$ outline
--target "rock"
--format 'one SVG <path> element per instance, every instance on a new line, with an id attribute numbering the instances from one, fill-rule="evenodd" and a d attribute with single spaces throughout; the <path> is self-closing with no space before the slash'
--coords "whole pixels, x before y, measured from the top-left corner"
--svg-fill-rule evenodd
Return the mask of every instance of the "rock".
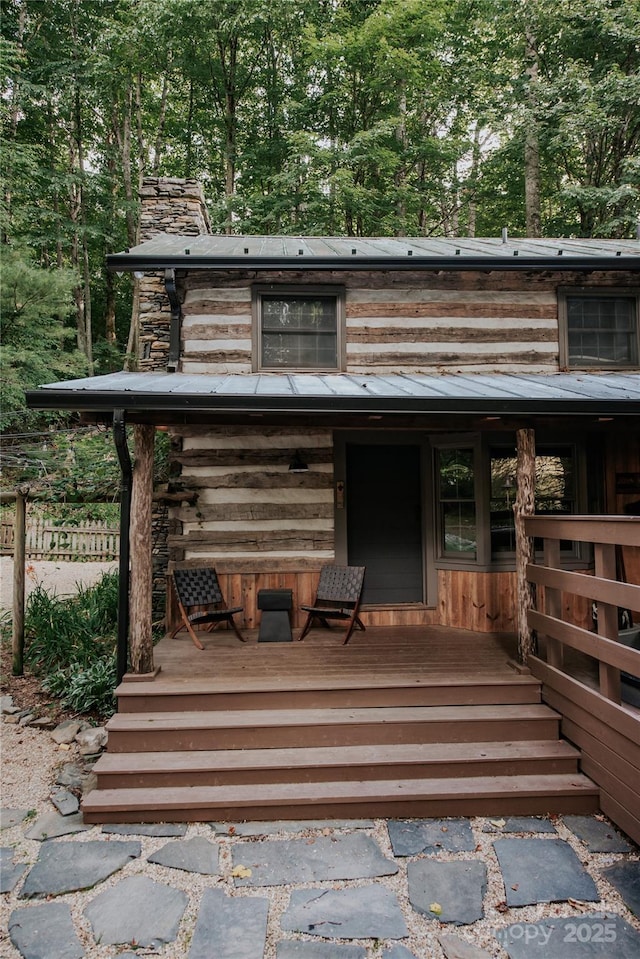
<path id="1" fill-rule="evenodd" d="M 107 824 L 102 827 L 102 832 L 107 834 L 130 835 L 137 835 L 151 837 L 181 837 L 185 835 L 187 831 L 187 825 L 175 823 L 154 823 L 142 824 Z"/>
<path id="2" fill-rule="evenodd" d="M 2 830 L 13 827 L 23 821 L 29 813 L 30 810 L 13 808 L 0 808 L 0 830 Z"/>
<path id="3" fill-rule="evenodd" d="M 640 918 L 640 860 L 627 860 L 618 862 L 602 871 L 602 876 L 611 883 L 621 896 L 626 906 L 635 916 Z"/>
<path id="4" fill-rule="evenodd" d="M 452 934 L 438 936 L 438 940 L 444 952 L 446 959 L 491 959 L 490 954 L 484 950 Z"/>
<path id="5" fill-rule="evenodd" d="M 157 947 L 176 939 L 180 922 L 188 903 L 188 896 L 180 890 L 151 880 L 143 876 L 133 876 L 122 880 L 115 886 L 104 891 L 94 898 L 85 909 L 84 913 L 92 927 L 95 940 L 102 944 L 135 943 L 136 947 Z M 250 909 L 254 909 L 255 900 L 251 900 Z"/>
<path id="6" fill-rule="evenodd" d="M 53 811 L 43 814 L 25 835 L 27 839 L 42 841 L 87 830 L 93 827 L 84 824 L 81 812 L 67 816 L 61 816 L 57 811 Z"/>
<path id="7" fill-rule="evenodd" d="M 356 945 L 335 943 L 286 940 L 281 940 L 276 947 L 276 959 L 367 959 L 367 952 L 365 948 Z M 415 958 L 408 952 L 407 957 Z"/>
<path id="8" fill-rule="evenodd" d="M 13 861 L 14 850 L 10 847 L 0 847 L 0 893 L 8 893 L 12 891 L 25 871 L 28 867 L 26 863 L 21 863 L 15 864 Z"/>
<path id="9" fill-rule="evenodd" d="M 636 959 L 640 954 L 640 932 L 632 927 L 617 914 L 582 914 L 568 918 L 558 916 L 545 920 L 538 920 L 534 923 L 520 922 L 494 932 L 494 936 L 500 943 L 510 959 L 615 959 Z"/>
<path id="10" fill-rule="evenodd" d="M 67 816 L 79 812 L 79 801 L 76 796 L 64 788 L 60 788 L 51 793 L 50 800 L 62 816 Z"/>
<path id="11" fill-rule="evenodd" d="M 13 703 L 13 699 L 11 695 L 0 695 L 0 714 L 8 713 L 13 711 L 17 711 L 17 707 L 15 707 Z"/>
<path id="12" fill-rule="evenodd" d="M 99 753 L 107 745 L 108 735 L 106 729 L 102 727 L 91 727 L 80 731 L 74 738 L 80 747 L 81 753 L 88 754 Z"/>
<path id="13" fill-rule="evenodd" d="M 586 844 L 590 852 L 602 853 L 606 852 L 627 853 L 632 851 L 632 846 L 618 834 L 614 826 L 608 822 L 598 819 L 593 816 L 578 816 L 564 815 L 563 819 L 566 826 L 582 841 Z"/>
<path id="14" fill-rule="evenodd" d="M 304 933 L 325 938 L 350 939 L 356 938 L 393 939 L 406 938 L 409 934 L 397 898 L 390 890 L 381 885 L 368 885 L 342 889 L 296 889 L 292 891 L 289 906 L 281 918 L 282 930 Z"/>
<path id="15" fill-rule="evenodd" d="M 240 843 L 234 846 L 232 852 L 234 866 L 246 866 L 252 871 L 249 877 L 236 879 L 237 886 L 263 886 L 284 885 L 294 882 L 310 882 L 343 879 L 361 879 L 397 874 L 398 865 L 385 857 L 376 842 L 363 832 L 334 837 L 318 837 L 311 839 L 292 839 L 267 841 L 259 843 Z"/>
<path id="16" fill-rule="evenodd" d="M 572 899 L 587 901 L 599 901 L 600 897 L 594 882 L 568 843 L 559 839 L 535 839 L 502 839 L 494 841 L 494 847 L 503 876 L 507 906 L 520 906 L 546 902 L 557 902 Z"/>
<path id="17" fill-rule="evenodd" d="M 19 722 L 20 726 L 26 726 L 31 725 L 35 718 L 35 714 L 31 713 L 27 713 L 22 715 Z"/>
<path id="18" fill-rule="evenodd" d="M 74 788 L 80 788 L 87 774 L 81 767 L 74 763 L 66 763 L 57 774 L 55 781 L 57 785 Z"/>
<path id="19" fill-rule="evenodd" d="M 487 883 L 485 864 L 477 860 L 455 861 L 446 862 L 430 859 L 422 859 L 408 864 L 408 887 L 410 903 L 415 910 L 431 919 L 445 923 L 470 924 L 483 918 L 483 901 Z M 442 911 L 435 913 L 431 907 L 437 902 Z"/>
<path id="20" fill-rule="evenodd" d="M 167 867 L 205 875 L 219 875 L 219 846 L 202 837 L 195 837 L 188 840 L 178 840 L 170 842 L 148 857 L 148 861 Z"/>
<path id="21" fill-rule="evenodd" d="M 5 714 L 4 722 L 8 724 L 13 724 L 17 725 L 20 721 L 20 717 L 17 712 L 13 714 Z"/>
<path id="22" fill-rule="evenodd" d="M 79 733 L 82 726 L 81 722 L 73 720 L 66 720 L 59 724 L 51 733 L 52 739 L 59 745 L 67 745 L 73 742 L 77 734 Z"/>
<path id="23" fill-rule="evenodd" d="M 389 820 L 388 829 L 394 855 L 399 856 L 411 856 L 423 853 L 435 853 L 441 850 L 452 852 L 473 851 L 476 845 L 469 819 L 433 819 L 431 820 Z"/>
<path id="24" fill-rule="evenodd" d="M 51 730 L 54 729 L 55 725 L 54 721 L 47 717 L 40 717 L 33 720 L 30 725 L 35 728 L 47 730 Z"/>
<path id="25" fill-rule="evenodd" d="M 220 889 L 209 889 L 204 890 L 190 949 L 187 959 L 210 959 L 214 955 L 213 944 L 215 944 L 215 956 L 219 959 L 263 959 L 267 930 L 268 899 L 256 897 L 229 897 Z"/>
<path id="26" fill-rule="evenodd" d="M 11 914 L 8 925 L 11 942 L 25 959 L 82 959 L 84 951 L 74 927 L 69 906 L 62 903 L 48 903 L 43 905 L 16 909 Z"/>
<path id="27" fill-rule="evenodd" d="M 140 843 L 135 841 L 117 841 L 105 842 L 100 840 L 84 842 L 45 843 L 41 849 L 36 863 L 29 872 L 19 898 L 40 898 L 65 894 L 93 887 L 120 869 L 132 859 L 140 857 L 141 851 Z"/>

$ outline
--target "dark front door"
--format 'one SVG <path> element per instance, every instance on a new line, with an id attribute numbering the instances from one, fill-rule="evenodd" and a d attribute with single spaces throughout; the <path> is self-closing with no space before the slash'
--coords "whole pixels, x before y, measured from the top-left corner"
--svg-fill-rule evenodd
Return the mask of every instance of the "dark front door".
<path id="1" fill-rule="evenodd" d="M 346 496 L 348 564 L 366 566 L 363 602 L 374 604 L 388 604 L 422 602 L 424 598 L 423 553 L 422 537 L 420 447 L 416 445 L 371 445 L 348 443 L 346 447 Z"/>

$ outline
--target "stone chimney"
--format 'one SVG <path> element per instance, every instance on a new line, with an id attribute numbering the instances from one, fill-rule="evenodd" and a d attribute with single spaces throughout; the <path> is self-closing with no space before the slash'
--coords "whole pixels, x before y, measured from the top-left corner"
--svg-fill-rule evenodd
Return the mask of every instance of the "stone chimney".
<path id="1" fill-rule="evenodd" d="M 201 183 L 192 179 L 150 177 L 144 179 L 140 193 L 141 206 L 139 230 L 139 243 L 163 233 L 191 236 L 211 233 L 210 224 Z M 141 371 L 167 371 L 171 315 L 163 274 L 149 273 L 136 283 L 136 292 L 138 324 L 137 349 L 132 350 L 137 356 L 137 368 Z"/>

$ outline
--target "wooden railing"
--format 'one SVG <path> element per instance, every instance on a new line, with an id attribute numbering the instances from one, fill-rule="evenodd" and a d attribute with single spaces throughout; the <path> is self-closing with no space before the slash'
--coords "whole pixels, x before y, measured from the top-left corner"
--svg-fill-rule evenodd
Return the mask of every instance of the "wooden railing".
<path id="1" fill-rule="evenodd" d="M 543 699 L 561 714 L 563 734 L 582 750 L 582 770 L 600 786 L 602 810 L 636 841 L 640 843 L 640 709 L 623 701 L 621 672 L 640 678 L 640 648 L 634 649 L 619 640 L 619 609 L 640 612 L 640 584 L 620 581 L 622 551 L 640 549 L 640 518 L 623 516 L 532 516 L 525 521 L 526 535 L 544 540 L 543 563 L 527 565 L 527 579 L 537 587 L 536 607 L 528 611 L 528 624 L 538 635 L 538 654 L 529 657 L 528 664 L 533 674 L 543 681 Z M 591 545 L 593 549 L 593 575 L 561 569 L 560 543 L 567 540 Z M 597 609 L 596 633 L 563 619 L 566 594 L 582 598 Z M 639 688 L 636 701 L 640 704 Z"/>

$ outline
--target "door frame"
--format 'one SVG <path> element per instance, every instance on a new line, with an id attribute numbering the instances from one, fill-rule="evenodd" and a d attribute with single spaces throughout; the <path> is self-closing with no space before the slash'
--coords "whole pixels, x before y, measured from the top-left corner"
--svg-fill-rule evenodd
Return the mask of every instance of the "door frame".
<path id="1" fill-rule="evenodd" d="M 335 430 L 333 435 L 334 457 L 334 510 L 336 563 L 346 564 L 348 556 L 346 494 L 346 445 L 413 445 L 419 448 L 421 478 L 420 480 L 422 528 L 423 600 L 422 604 L 381 604 L 380 608 L 422 605 L 431 608 L 437 606 L 438 590 L 438 572 L 435 566 L 435 517 L 433 479 L 433 454 L 428 435 L 424 431 L 401 430 Z"/>

